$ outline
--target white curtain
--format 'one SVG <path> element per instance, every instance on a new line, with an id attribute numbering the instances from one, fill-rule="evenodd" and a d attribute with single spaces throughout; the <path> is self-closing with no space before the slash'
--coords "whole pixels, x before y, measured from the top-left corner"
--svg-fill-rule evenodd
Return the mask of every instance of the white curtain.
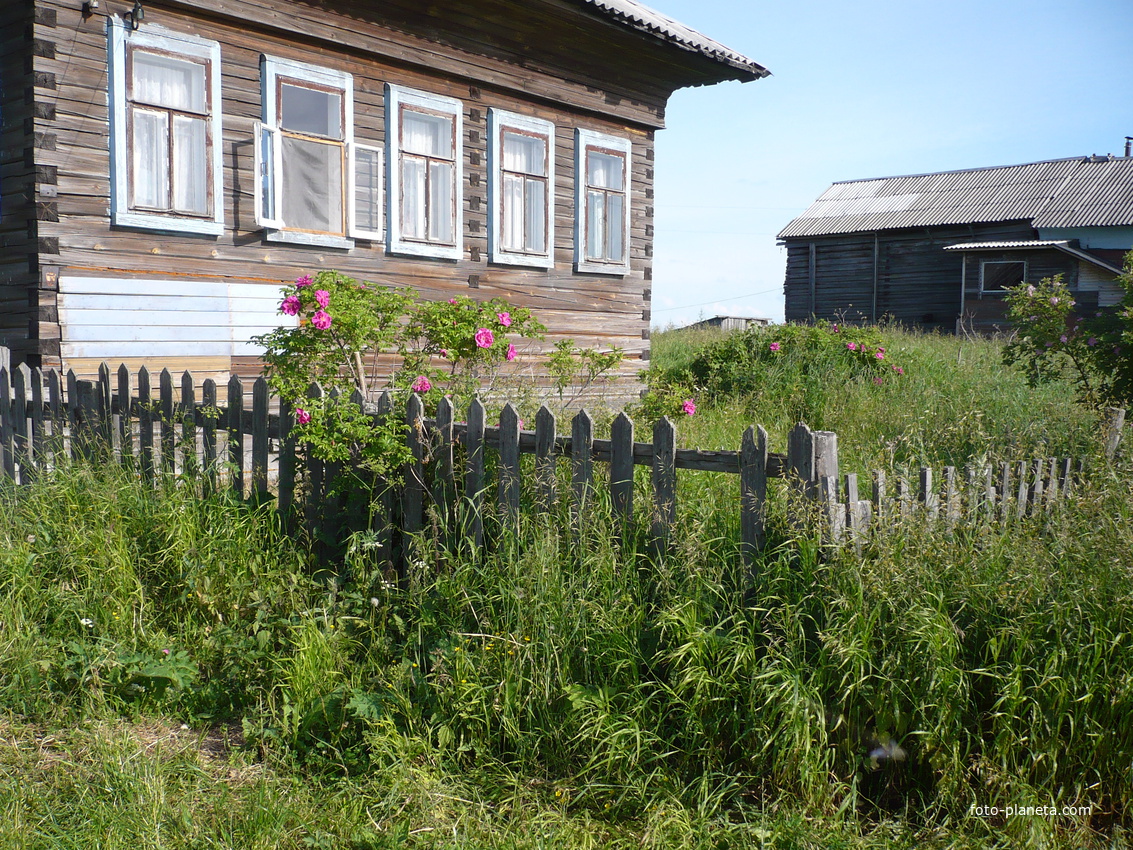
<path id="1" fill-rule="evenodd" d="M 424 114 L 404 109 L 402 113 L 402 151 L 432 157 L 439 157 L 451 160 L 453 156 L 452 136 L 453 132 L 453 120 L 447 117 Z"/>
<path id="2" fill-rule="evenodd" d="M 401 230 L 404 237 L 424 240 L 426 236 L 425 200 L 426 184 L 425 161 L 407 156 L 402 159 L 401 180 Z"/>
<path id="3" fill-rule="evenodd" d="M 172 57 L 135 50 L 132 55 L 133 61 L 133 101 L 203 114 L 207 111 L 205 92 L 205 69 L 203 65 Z"/>
<path id="4" fill-rule="evenodd" d="M 373 232 L 380 229 L 380 156 L 377 151 L 355 148 L 355 215 L 354 226 L 360 229 Z"/>
<path id="5" fill-rule="evenodd" d="M 588 185 L 593 187 L 611 189 L 619 191 L 623 190 L 623 168 L 624 160 L 620 157 L 601 153 L 594 151 L 588 151 L 587 161 L 588 177 Z"/>
<path id="6" fill-rule="evenodd" d="M 587 193 L 587 223 L 586 252 L 588 259 L 605 259 L 605 201 L 606 195 L 602 192 L 592 192 Z"/>
<path id="7" fill-rule="evenodd" d="M 503 229 L 502 248 L 509 251 L 524 251 L 524 230 L 523 177 L 508 174 L 503 177 L 502 208 Z"/>
<path id="8" fill-rule="evenodd" d="M 207 215 L 208 177 L 208 165 L 206 157 L 206 122 L 202 119 L 174 115 L 173 160 L 173 208 L 178 211 Z"/>
<path id="9" fill-rule="evenodd" d="M 527 251 L 537 253 L 546 253 L 546 182 L 538 179 L 528 179 L 526 183 L 527 192 L 526 201 L 526 231 L 527 235 L 525 247 Z"/>
<path id="10" fill-rule="evenodd" d="M 503 136 L 503 167 L 505 171 L 517 172 L 544 177 L 546 173 L 546 164 L 545 159 L 546 139 L 506 132 Z"/>
<path id="11" fill-rule="evenodd" d="M 431 162 L 429 168 L 429 240 L 445 243 L 453 243 L 454 208 L 453 203 L 453 168 L 451 162 Z"/>

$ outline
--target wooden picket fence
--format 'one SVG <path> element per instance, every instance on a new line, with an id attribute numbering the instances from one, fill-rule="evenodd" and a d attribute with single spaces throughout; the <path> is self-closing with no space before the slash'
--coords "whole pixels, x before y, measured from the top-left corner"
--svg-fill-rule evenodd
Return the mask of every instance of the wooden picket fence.
<path id="1" fill-rule="evenodd" d="M 1051 512 L 1082 479 L 1084 460 L 1041 458 L 966 469 L 919 469 L 914 480 L 875 470 L 863 485 L 856 474 L 839 474 L 837 434 L 797 425 L 790 433 L 786 453 L 769 452 L 767 432 L 756 425 L 745 430 L 739 451 L 678 449 L 675 424 L 665 417 L 652 427 L 652 442 L 636 442 L 634 422 L 623 412 L 613 420 L 610 439 L 595 439 L 592 419 L 584 409 L 571 418 L 569 434 L 559 434 L 557 417 L 545 406 L 538 411 L 534 430 L 524 429 L 514 405 L 505 404 L 498 425 L 487 425 L 484 405 L 476 398 L 460 423 L 448 398 L 441 401 L 435 418 L 426 417 L 420 397 L 411 394 L 404 406 L 411 457 L 398 493 L 385 489 L 377 516 L 363 518 L 394 552 L 394 538 L 424 530 L 430 509 L 474 548 L 483 546 L 486 510 L 505 523 L 516 521 L 521 505 L 521 454 L 535 455 L 531 497 L 546 510 L 559 504 L 559 461 L 569 463 L 571 509 L 580 517 L 596 493 L 595 463 L 609 466 L 604 480 L 615 517 L 628 523 L 634 516 L 634 466 L 651 468 L 649 522 L 656 547 L 666 547 L 677 518 L 677 470 L 696 470 L 739 475 L 738 505 L 742 549 L 749 561 L 764 547 L 769 478 L 787 478 L 789 522 L 799 524 L 819 515 L 827 543 L 860 545 L 871 529 L 911 520 L 954 526 L 962 522 L 1009 522 Z M 261 376 L 248 384 L 235 375 L 226 385 L 223 400 L 213 379 L 198 385 L 188 371 L 176 381 L 163 369 L 155 384 L 145 366 L 132 376 L 124 364 L 113 374 L 104 363 L 96 382 L 24 366 L 0 371 L 0 479 L 24 485 L 65 458 L 85 457 L 131 465 L 147 483 L 172 474 L 194 479 L 206 493 L 227 486 L 242 497 L 276 499 L 279 510 L 291 512 L 297 501 L 296 476 L 301 455 L 293 437 L 294 417 L 287 403 L 270 399 L 268 384 Z M 343 469 L 310 459 L 303 496 L 307 512 L 338 498 L 332 485 Z M 1110 410 L 1106 454 L 1112 458 L 1121 439 L 1125 410 Z M 394 401 L 388 392 L 363 409 L 375 417 L 394 416 Z M 497 452 L 495 482 L 487 481 L 486 450 Z M 494 489 L 495 507 L 484 503 Z"/>

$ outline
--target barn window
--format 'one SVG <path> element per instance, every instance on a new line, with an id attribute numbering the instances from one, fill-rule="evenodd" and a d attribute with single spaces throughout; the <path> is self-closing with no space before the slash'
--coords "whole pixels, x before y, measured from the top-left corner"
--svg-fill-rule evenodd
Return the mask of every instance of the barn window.
<path id="1" fill-rule="evenodd" d="M 494 109 L 489 109 L 489 249 L 492 262 L 546 268 L 553 267 L 554 126 L 551 122 Z"/>
<path id="2" fill-rule="evenodd" d="M 111 119 L 111 198 L 112 220 L 115 225 L 191 233 L 218 234 L 223 231 L 223 202 L 221 186 L 220 113 L 220 51 L 218 43 L 155 28 L 134 31 L 115 18 L 108 24 Z"/>
<path id="3" fill-rule="evenodd" d="M 577 271 L 624 274 L 629 272 L 629 221 L 630 141 L 625 139 L 580 129 L 577 133 L 576 162 L 576 267 Z"/>
<path id="4" fill-rule="evenodd" d="M 1003 293 L 1006 287 L 1016 286 L 1026 280 L 1027 266 L 1026 261 L 1013 261 L 983 260 L 981 264 L 980 283 L 981 292 L 992 293 Z"/>
<path id="5" fill-rule="evenodd" d="M 462 200 L 460 192 L 462 177 L 462 105 L 458 100 L 390 85 L 386 85 L 387 140 L 390 161 L 389 180 L 388 248 L 393 253 L 458 260 L 462 255 Z"/>
<path id="6" fill-rule="evenodd" d="M 269 240 L 347 248 L 353 245 L 352 237 L 375 239 L 382 238 L 382 149 L 354 142 L 353 77 L 348 73 L 286 60 L 263 57 L 263 121 L 256 124 L 256 219 L 267 231 Z"/>

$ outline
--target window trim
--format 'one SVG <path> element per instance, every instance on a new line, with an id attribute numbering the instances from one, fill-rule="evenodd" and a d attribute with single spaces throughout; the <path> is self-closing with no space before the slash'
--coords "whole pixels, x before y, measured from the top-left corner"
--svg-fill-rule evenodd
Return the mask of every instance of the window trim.
<path id="1" fill-rule="evenodd" d="M 979 291 L 981 296 L 986 295 L 1004 295 L 1006 290 L 1002 288 L 996 289 L 989 289 L 985 288 L 985 266 L 995 264 L 1021 264 L 1023 267 L 1023 273 L 1022 282 L 1026 282 L 1028 270 L 1028 263 L 1026 259 L 1015 260 L 1013 259 L 980 259 Z"/>
<path id="2" fill-rule="evenodd" d="M 577 127 L 576 132 L 575 170 L 575 272 L 620 275 L 624 276 L 630 272 L 631 247 L 630 242 L 632 210 L 631 198 L 632 190 L 632 144 L 630 139 L 619 137 Z M 591 150 L 623 156 L 625 164 L 624 177 L 624 209 L 623 258 L 621 262 L 612 261 L 607 262 L 588 259 L 586 245 L 588 207 L 587 202 L 587 152 Z"/>
<path id="3" fill-rule="evenodd" d="M 266 241 L 348 249 L 354 247 L 352 211 L 353 203 L 349 191 L 353 184 L 352 161 L 348 151 L 354 143 L 354 109 L 353 76 L 347 72 L 263 54 L 261 58 L 261 87 L 262 121 L 256 122 L 254 144 L 256 164 L 255 185 L 257 224 L 264 229 Z M 344 230 L 342 235 L 286 227 L 280 215 L 280 182 L 282 178 L 282 139 L 284 132 L 278 125 L 279 90 L 284 79 L 307 84 L 314 89 L 342 92 L 343 137 L 341 141 L 343 169 L 342 197 Z M 270 191 L 275 208 L 271 217 L 264 214 L 262 197 Z M 266 136 L 271 139 L 270 181 L 266 170 L 269 166 L 262 155 Z M 339 146 L 337 141 L 311 136 L 311 140 Z"/>
<path id="4" fill-rule="evenodd" d="M 555 126 L 552 122 L 491 107 L 488 111 L 488 207 L 490 216 L 488 226 L 488 248 L 490 261 L 494 263 L 550 269 L 554 267 L 555 151 Z M 540 253 L 507 250 L 503 248 L 503 133 L 509 129 L 524 135 L 542 137 L 546 142 L 545 207 L 545 251 Z"/>
<path id="5" fill-rule="evenodd" d="M 385 87 L 386 103 L 386 141 L 388 153 L 386 164 L 386 227 L 387 251 L 392 254 L 442 259 L 459 260 L 463 258 L 463 106 L 460 100 L 387 83 Z M 402 187 L 401 182 L 401 112 L 403 107 L 429 114 L 451 117 L 453 121 L 453 244 L 446 244 L 408 238 L 401 234 Z"/>
<path id="6" fill-rule="evenodd" d="M 145 25 L 137 31 L 131 30 L 123 19 L 108 16 L 108 88 L 110 120 L 110 200 L 112 225 L 199 235 L 221 235 L 224 231 L 223 161 L 222 154 L 223 124 L 221 86 L 221 55 L 219 42 L 180 33 L 155 25 Z M 205 67 L 205 90 L 208 108 L 206 123 L 206 158 L 210 172 L 208 188 L 211 198 L 211 213 L 201 216 L 193 216 L 182 213 L 131 209 L 130 202 L 131 157 L 128 112 L 129 106 L 127 72 L 130 50 L 139 48 L 203 63 Z"/>

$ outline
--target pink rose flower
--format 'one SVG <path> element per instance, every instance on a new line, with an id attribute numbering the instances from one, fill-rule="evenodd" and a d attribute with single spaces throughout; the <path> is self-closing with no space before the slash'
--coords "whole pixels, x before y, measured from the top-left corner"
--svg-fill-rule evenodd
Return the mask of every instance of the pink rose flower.
<path id="1" fill-rule="evenodd" d="M 417 377 L 410 387 L 416 393 L 427 393 L 432 387 L 431 383 L 426 376 L 421 375 Z"/>
<path id="2" fill-rule="evenodd" d="M 506 354 L 506 360 L 510 362 L 516 360 L 516 350 L 514 344 L 509 343 L 508 348 Z"/>
<path id="3" fill-rule="evenodd" d="M 776 342 L 772 342 L 769 346 L 769 351 L 776 352 L 780 350 L 780 343 Z"/>
<path id="4" fill-rule="evenodd" d="M 512 323 L 511 317 L 509 312 L 505 311 L 496 315 L 501 325 L 505 327 L 510 327 Z"/>
<path id="5" fill-rule="evenodd" d="M 878 376 L 874 378 L 874 380 L 875 384 L 879 386 L 883 385 L 884 381 L 882 377 Z"/>
<path id="6" fill-rule="evenodd" d="M 1053 306 L 1057 306 L 1059 303 L 1060 299 L 1056 296 L 1050 298 L 1050 304 Z"/>
<path id="7" fill-rule="evenodd" d="M 696 405 L 692 399 L 686 399 L 682 404 L 682 409 L 685 414 L 691 416 L 696 413 Z"/>
<path id="8" fill-rule="evenodd" d="M 313 278 L 309 275 L 303 275 L 297 279 L 295 283 L 298 288 L 303 288 L 309 286 L 313 284 Z"/>
<path id="9" fill-rule="evenodd" d="M 903 375 L 904 371 L 902 367 L 898 366 L 893 366 L 892 369 L 895 373 L 899 375 Z"/>
<path id="10" fill-rule="evenodd" d="M 320 307 L 325 308 L 329 307 L 329 293 L 325 290 L 317 290 L 315 293 L 315 298 Z"/>
<path id="11" fill-rule="evenodd" d="M 1035 287 L 1032 285 L 1027 285 L 1026 291 L 1028 296 L 1033 296 L 1036 291 Z"/>
<path id="12" fill-rule="evenodd" d="M 447 358 L 449 353 L 447 349 L 441 349 L 439 353 L 442 358 Z"/>
<path id="13" fill-rule="evenodd" d="M 1092 347 L 1096 345 L 1097 341 L 1095 337 L 1090 337 L 1087 341 L 1087 345 Z"/>
<path id="14" fill-rule="evenodd" d="M 876 359 L 880 360 L 884 359 L 885 355 L 883 351 L 879 350 L 875 354 Z"/>
<path id="15" fill-rule="evenodd" d="M 454 297 L 447 300 L 450 305 L 454 305 L 457 303 L 457 299 Z"/>
<path id="16" fill-rule="evenodd" d="M 1064 343 L 1064 344 L 1068 342 L 1068 336 L 1064 334 L 1060 336 L 1060 342 Z"/>
<path id="17" fill-rule="evenodd" d="M 317 328 L 321 330 L 326 330 L 331 326 L 332 322 L 331 316 L 323 310 L 319 309 L 312 317 L 312 324 Z"/>
<path id="18" fill-rule="evenodd" d="M 283 299 L 279 309 L 283 313 L 287 315 L 294 316 L 300 312 L 301 306 L 301 302 L 297 295 L 289 295 Z"/>
<path id="19" fill-rule="evenodd" d="M 847 349 L 851 351 L 857 351 L 857 344 L 853 342 L 848 342 L 846 345 Z"/>
<path id="20" fill-rule="evenodd" d="M 311 414 L 302 408 L 296 408 L 295 415 L 296 413 L 296 421 L 301 425 L 307 425 L 311 420 Z"/>
<path id="21" fill-rule="evenodd" d="M 491 330 L 486 328 L 480 328 L 475 332 L 474 339 L 478 348 L 488 348 L 492 346 L 494 342 L 494 336 Z"/>

